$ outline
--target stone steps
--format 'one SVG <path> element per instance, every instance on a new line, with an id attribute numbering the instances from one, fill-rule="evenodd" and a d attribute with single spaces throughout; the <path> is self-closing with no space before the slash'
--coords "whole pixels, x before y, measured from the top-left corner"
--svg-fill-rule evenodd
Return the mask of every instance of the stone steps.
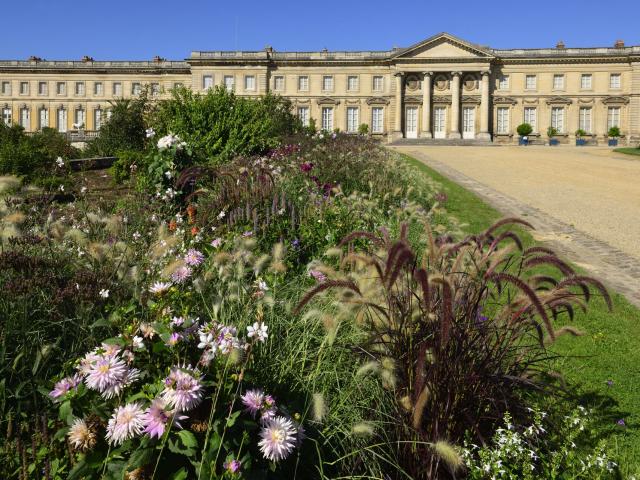
<path id="1" fill-rule="evenodd" d="M 474 139 L 441 139 L 425 138 L 411 139 L 403 138 L 392 141 L 391 145 L 405 146 L 412 145 L 421 145 L 444 146 L 497 146 L 488 140 Z"/>

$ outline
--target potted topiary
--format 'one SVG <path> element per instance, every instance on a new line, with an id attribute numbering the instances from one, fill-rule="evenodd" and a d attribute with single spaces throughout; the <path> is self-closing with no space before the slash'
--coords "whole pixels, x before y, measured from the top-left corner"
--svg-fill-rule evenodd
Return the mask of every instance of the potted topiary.
<path id="1" fill-rule="evenodd" d="M 549 138 L 549 145 L 559 145 L 559 140 L 553 137 L 558 134 L 558 130 L 555 128 L 550 126 L 547 130 L 547 134 Z"/>
<path id="2" fill-rule="evenodd" d="M 608 145 L 611 146 L 617 146 L 618 144 L 618 137 L 622 136 L 618 126 L 614 126 L 609 129 L 608 134 Z"/>
<path id="3" fill-rule="evenodd" d="M 524 146 L 528 145 L 529 140 L 528 137 L 533 131 L 533 129 L 531 125 L 527 123 L 522 123 L 524 124 L 520 124 L 517 128 L 517 132 L 520 137 L 519 140 L 519 145 L 524 145 Z"/>
<path id="4" fill-rule="evenodd" d="M 363 123 L 359 125 L 358 130 L 359 135 L 364 136 L 368 135 L 369 131 L 369 126 L 367 125 L 369 124 Z"/>
<path id="5" fill-rule="evenodd" d="M 587 135 L 586 131 L 582 129 L 578 129 L 575 133 L 576 139 L 576 146 L 585 146 L 586 144 L 586 139 L 582 138 L 583 137 Z"/>

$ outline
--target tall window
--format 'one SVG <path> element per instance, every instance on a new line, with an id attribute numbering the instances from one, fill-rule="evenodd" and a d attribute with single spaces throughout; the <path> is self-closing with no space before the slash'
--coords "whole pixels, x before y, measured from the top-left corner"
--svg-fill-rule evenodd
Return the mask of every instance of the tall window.
<path id="1" fill-rule="evenodd" d="M 611 74 L 610 77 L 610 89 L 620 89 L 621 87 L 621 74 Z"/>
<path id="2" fill-rule="evenodd" d="M 255 76 L 253 75 L 246 75 L 244 78 L 244 87 L 245 91 L 255 91 L 256 88 L 255 83 Z"/>
<path id="3" fill-rule="evenodd" d="M 279 91 L 283 91 L 285 87 L 284 76 L 275 76 L 274 79 L 274 90 Z"/>
<path id="4" fill-rule="evenodd" d="M 359 80 L 357 76 L 348 76 L 347 81 L 347 90 L 350 91 L 357 91 L 359 88 Z"/>
<path id="5" fill-rule="evenodd" d="M 589 107 L 581 107 L 579 111 L 579 129 L 583 130 L 588 133 L 590 133 L 592 129 L 591 125 L 592 121 L 592 109 Z"/>
<path id="6" fill-rule="evenodd" d="M 535 90 L 537 87 L 537 76 L 535 75 L 526 75 L 525 80 L 525 89 L 530 90 Z"/>
<path id="7" fill-rule="evenodd" d="M 132 95 L 140 95 L 142 90 L 141 84 L 137 82 L 133 82 L 135 83 L 132 83 L 132 91 L 131 89 Z"/>
<path id="8" fill-rule="evenodd" d="M 101 82 L 95 82 L 94 85 L 94 95 L 99 96 L 103 95 L 103 83 Z"/>
<path id="9" fill-rule="evenodd" d="M 38 128 L 41 130 L 49 126 L 49 112 L 47 108 L 41 108 L 39 111 Z"/>
<path id="10" fill-rule="evenodd" d="M 351 133 L 357 132 L 359 124 L 359 109 L 356 107 L 347 107 L 347 131 Z"/>
<path id="11" fill-rule="evenodd" d="M 501 90 L 505 90 L 509 89 L 509 76 L 507 75 L 501 75 L 498 80 L 498 89 Z"/>
<path id="12" fill-rule="evenodd" d="M 303 126 L 309 126 L 310 119 L 309 114 L 309 107 L 305 106 L 301 106 L 303 107 L 298 107 L 297 112 L 299 118 Z"/>
<path id="13" fill-rule="evenodd" d="M 592 75 L 590 74 L 582 74 L 581 77 L 581 89 L 591 89 L 592 87 Z"/>
<path id="14" fill-rule="evenodd" d="M 41 95 L 47 95 L 47 82 L 39 82 L 38 85 L 38 94 Z"/>
<path id="15" fill-rule="evenodd" d="M 372 87 L 373 91 L 380 92 L 383 90 L 384 85 L 383 76 L 373 76 L 372 85 Z"/>
<path id="16" fill-rule="evenodd" d="M 95 130 L 100 130 L 100 129 L 102 125 L 102 111 L 100 107 L 97 107 L 94 111 L 94 126 Z"/>
<path id="17" fill-rule="evenodd" d="M 63 108 L 59 108 L 57 112 L 57 128 L 59 132 L 66 132 L 67 130 L 67 110 Z"/>
<path id="18" fill-rule="evenodd" d="M 202 88 L 206 90 L 207 89 L 209 89 L 213 87 L 213 76 L 211 75 L 204 75 L 203 78 Z"/>
<path id="19" fill-rule="evenodd" d="M 153 82 L 155 83 L 151 83 L 151 93 L 153 96 L 157 96 L 160 95 L 160 85 L 161 84 Z"/>
<path id="20" fill-rule="evenodd" d="M 2 120 L 5 125 L 10 126 L 12 122 L 12 112 L 11 108 L 5 106 L 2 110 Z"/>
<path id="21" fill-rule="evenodd" d="M 554 74 L 553 79 L 553 89 L 557 89 L 556 90 L 565 88 L 564 87 L 564 75 L 562 74 Z"/>
<path id="22" fill-rule="evenodd" d="M 302 91 L 306 91 L 309 90 L 309 77 L 307 76 L 299 76 L 298 79 L 298 90 Z"/>
<path id="23" fill-rule="evenodd" d="M 332 91 L 333 89 L 333 76 L 323 76 L 322 83 L 322 90 L 327 91 Z"/>
<path id="24" fill-rule="evenodd" d="M 551 127 L 555 128 L 559 134 L 564 132 L 564 107 L 553 107 L 551 113 Z"/>
<path id="25" fill-rule="evenodd" d="M 497 107 L 497 133 L 501 134 L 505 134 L 509 132 L 509 107 Z"/>
<path id="26" fill-rule="evenodd" d="M 64 82 L 57 82 L 56 87 L 56 91 L 57 95 L 65 95 L 66 93 L 66 83 Z"/>
<path id="27" fill-rule="evenodd" d="M 372 133 L 383 133 L 384 129 L 384 109 L 381 107 L 372 107 Z"/>
<path id="28" fill-rule="evenodd" d="M 27 95 L 29 92 L 29 83 L 27 82 L 20 82 L 20 89 L 19 91 L 21 95 Z"/>
<path id="29" fill-rule="evenodd" d="M 184 84 L 181 82 L 175 82 L 173 85 L 173 89 L 178 89 L 184 87 Z"/>
<path id="30" fill-rule="evenodd" d="M 609 107 L 607 115 L 607 128 L 609 129 L 613 127 L 620 127 L 620 117 L 621 107 Z"/>
<path id="31" fill-rule="evenodd" d="M 116 96 L 122 96 L 122 83 L 120 82 L 114 82 L 113 85 L 113 95 Z"/>
<path id="32" fill-rule="evenodd" d="M 8 81 L 3 81 L 1 85 L 1 93 L 4 95 L 10 95 L 11 93 L 11 83 Z"/>
<path id="33" fill-rule="evenodd" d="M 333 131 L 333 108 L 329 107 L 322 107 L 322 130 L 329 131 Z"/>
<path id="34" fill-rule="evenodd" d="M 525 107 L 524 110 L 524 123 L 530 124 L 534 132 L 538 131 L 537 130 L 537 108 L 535 107 Z"/>
<path id="35" fill-rule="evenodd" d="M 75 94 L 79 96 L 81 96 L 85 95 L 85 86 L 84 82 L 76 82 L 75 85 Z"/>
<path id="36" fill-rule="evenodd" d="M 79 108 L 75 110 L 75 127 L 79 129 L 84 128 L 85 128 L 86 124 L 86 115 L 85 110 L 81 109 L 83 108 Z"/>
<path id="37" fill-rule="evenodd" d="M 233 91 L 234 89 L 234 77 L 231 75 L 225 75 L 223 78 L 223 82 L 225 87 L 227 91 Z"/>
<path id="38" fill-rule="evenodd" d="M 19 122 L 22 127 L 26 129 L 30 129 L 30 111 L 28 107 L 24 107 L 20 109 L 20 111 Z"/>

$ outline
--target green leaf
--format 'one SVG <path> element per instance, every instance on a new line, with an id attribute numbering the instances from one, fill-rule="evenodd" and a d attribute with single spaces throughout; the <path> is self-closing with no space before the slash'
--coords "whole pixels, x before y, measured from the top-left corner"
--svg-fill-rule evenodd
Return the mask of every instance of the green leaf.
<path id="1" fill-rule="evenodd" d="M 186 447 L 191 448 L 197 448 L 198 444 L 197 440 L 193 433 L 187 430 L 179 430 L 178 435 L 182 441 L 182 442 Z"/>
<path id="2" fill-rule="evenodd" d="M 60 404 L 59 411 L 59 419 L 66 422 L 69 425 L 71 425 L 74 419 L 73 412 L 70 401 L 68 400 Z"/>
<path id="3" fill-rule="evenodd" d="M 188 473 L 185 467 L 182 467 L 181 469 L 171 475 L 170 480 L 184 480 L 188 478 Z"/>
<path id="4" fill-rule="evenodd" d="M 139 448 L 132 454 L 129 460 L 128 465 L 128 469 L 135 469 L 149 464 L 153 458 L 154 454 L 154 448 Z"/>
<path id="5" fill-rule="evenodd" d="M 232 415 L 231 414 L 227 420 L 227 424 L 226 422 L 227 427 L 231 427 L 235 424 L 237 419 L 241 412 L 240 411 L 236 411 Z"/>

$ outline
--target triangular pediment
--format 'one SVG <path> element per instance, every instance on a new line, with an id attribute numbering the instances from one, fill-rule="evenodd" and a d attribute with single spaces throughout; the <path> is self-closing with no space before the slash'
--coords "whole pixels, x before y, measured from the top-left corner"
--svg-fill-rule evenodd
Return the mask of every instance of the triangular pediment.
<path id="1" fill-rule="evenodd" d="M 400 51 L 396 53 L 393 57 L 399 59 L 416 59 L 423 58 L 427 59 L 436 58 L 449 59 L 453 58 L 468 59 L 486 59 L 494 57 L 490 51 L 482 47 L 472 44 L 447 33 L 441 33 Z"/>

